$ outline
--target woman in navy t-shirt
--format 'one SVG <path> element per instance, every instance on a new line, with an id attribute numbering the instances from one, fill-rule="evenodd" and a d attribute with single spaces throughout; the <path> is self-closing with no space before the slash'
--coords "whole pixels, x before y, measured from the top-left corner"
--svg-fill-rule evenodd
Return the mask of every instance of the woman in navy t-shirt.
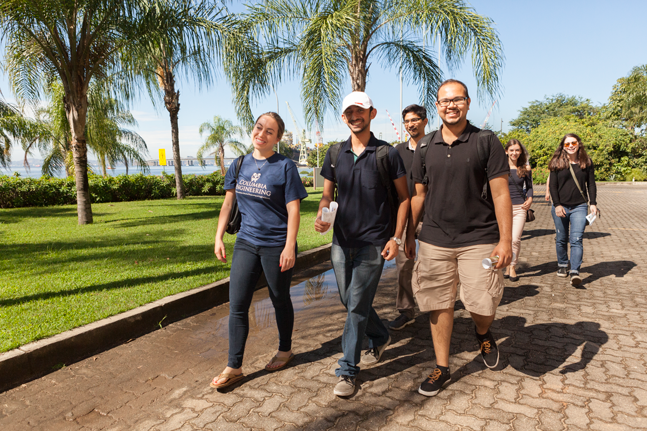
<path id="1" fill-rule="evenodd" d="M 234 167 L 228 170 L 225 177 L 226 197 L 221 209 L 215 241 L 215 254 L 220 261 L 226 262 L 225 248 L 223 239 L 234 197 L 236 197 L 241 215 L 241 227 L 235 243 L 230 274 L 229 358 L 226 369 L 211 382 L 211 386 L 217 388 L 227 387 L 243 378 L 242 363 L 245 345 L 249 330 L 248 314 L 255 286 L 263 272 L 268 282 L 270 297 L 275 309 L 279 338 L 278 352 L 266 366 L 266 370 L 273 371 L 284 368 L 294 356 L 291 350 L 291 341 L 294 319 L 294 313 L 289 291 L 297 250 L 296 240 L 300 221 L 300 202 L 307 194 L 293 161 L 275 152 L 273 148 L 280 140 L 284 131 L 284 122 L 278 114 L 269 111 L 258 118 L 252 132 L 253 153 L 244 157 L 237 180 Z"/>

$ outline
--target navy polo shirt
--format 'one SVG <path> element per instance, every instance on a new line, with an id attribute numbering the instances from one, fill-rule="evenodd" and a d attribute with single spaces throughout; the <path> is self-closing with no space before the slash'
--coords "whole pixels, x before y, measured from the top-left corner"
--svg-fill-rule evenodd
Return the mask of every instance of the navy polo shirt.
<path id="1" fill-rule="evenodd" d="M 337 203 L 339 204 L 334 226 L 333 243 L 342 247 L 351 248 L 357 248 L 370 245 L 383 247 L 390 238 L 390 214 L 387 190 L 382 184 L 377 166 L 375 150 L 378 146 L 389 145 L 390 178 L 394 180 L 406 175 L 405 166 L 397 150 L 385 142 L 376 139 L 371 132 L 371 138 L 366 148 L 355 161 L 350 138 L 342 144 L 334 173 L 331 166 L 330 151 L 327 152 L 322 168 L 321 175 L 326 179 L 333 182 L 336 174 L 338 192 Z"/>
<path id="2" fill-rule="evenodd" d="M 436 132 L 432 138 L 427 151 L 425 163 L 429 183 L 424 205 L 425 214 L 419 240 L 439 247 L 454 248 L 482 244 L 498 243 L 500 236 L 492 197 L 490 192 L 485 200 L 482 196 L 483 186 L 491 179 L 504 175 L 509 175 L 510 171 L 507 156 L 498 138 L 493 133 L 489 137 L 489 156 L 486 173 L 479 161 L 477 145 L 479 129 L 468 123 L 461 136 L 450 145 L 444 142 L 441 131 Z M 422 183 L 425 175 L 418 144 L 412 166 L 412 178 L 417 183 Z"/>

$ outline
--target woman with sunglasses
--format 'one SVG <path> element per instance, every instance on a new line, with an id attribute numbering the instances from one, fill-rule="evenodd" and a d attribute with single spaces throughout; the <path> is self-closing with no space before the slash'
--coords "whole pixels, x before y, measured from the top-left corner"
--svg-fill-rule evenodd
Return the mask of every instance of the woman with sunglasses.
<path id="1" fill-rule="evenodd" d="M 582 239 L 586 223 L 587 209 L 589 201 L 592 214 L 597 214 L 596 199 L 597 192 L 594 175 L 594 167 L 591 160 L 585 150 L 580 137 L 575 134 L 569 133 L 563 137 L 548 166 L 550 172 L 549 181 L 550 194 L 553 202 L 552 213 L 556 229 L 556 250 L 558 262 L 558 276 L 566 278 L 569 274 L 568 243 L 571 249 L 570 268 L 571 285 L 575 287 L 579 286 L 582 280 L 579 274 L 583 253 L 583 244 Z"/>
<path id="2" fill-rule="evenodd" d="M 296 240 L 300 221 L 300 201 L 307 196 L 296 166 L 290 159 L 274 151 L 274 147 L 282 137 L 285 127 L 282 118 L 272 111 L 260 116 L 256 121 L 251 136 L 254 149 L 252 154 L 245 154 L 237 179 L 233 163 L 225 176 L 226 195 L 220 213 L 215 241 L 215 255 L 221 262 L 226 263 L 226 254 L 223 239 L 234 199 L 236 197 L 241 215 L 241 226 L 236 238 L 231 265 L 229 291 L 230 306 L 229 325 L 229 354 L 227 366 L 221 374 L 212 380 L 211 387 L 224 388 L 244 378 L 242 366 L 245 345 L 249 330 L 249 311 L 255 287 L 263 272 L 266 278 L 270 297 L 274 307 L 279 335 L 278 352 L 264 368 L 268 371 L 276 371 L 286 366 L 292 359 L 291 343 L 294 320 L 294 313 L 290 295 L 290 285 L 297 252 Z"/>
<path id="3" fill-rule="evenodd" d="M 516 273 L 515 268 L 520 252 L 520 246 L 521 238 L 525 224 L 527 212 L 533 201 L 533 190 L 532 175 L 530 167 L 527 163 L 527 153 L 525 148 L 518 139 L 510 139 L 506 145 L 505 149 L 508 159 L 510 170 L 510 174 L 508 178 L 510 195 L 513 207 L 512 245 L 513 259 L 507 268 L 503 278 L 509 278 L 511 282 L 516 282 L 519 278 Z"/>

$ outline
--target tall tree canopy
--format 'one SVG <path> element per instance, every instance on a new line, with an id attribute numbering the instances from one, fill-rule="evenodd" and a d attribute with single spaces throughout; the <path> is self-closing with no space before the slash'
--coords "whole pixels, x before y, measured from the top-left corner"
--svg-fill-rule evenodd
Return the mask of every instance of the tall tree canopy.
<path id="1" fill-rule="evenodd" d="M 430 46 L 434 37 L 440 37 L 446 61 L 450 69 L 456 67 L 470 52 L 473 67 L 480 93 L 494 95 L 499 89 L 499 77 L 503 60 L 501 43 L 490 19 L 478 14 L 461 0 L 264 0 L 249 6 L 246 22 L 258 29 L 259 34 L 268 45 L 267 66 L 273 77 L 301 75 L 301 93 L 307 124 L 313 124 L 315 119 L 322 125 L 326 108 L 339 109 L 344 85 L 349 74 L 353 91 L 365 91 L 371 65 L 377 64 L 383 67 L 402 71 L 407 82 L 418 85 L 423 104 L 430 107 L 435 98 L 437 88 L 443 78 Z M 255 87 L 239 88 L 238 95 L 267 93 L 267 87 L 259 84 Z"/>
<path id="2" fill-rule="evenodd" d="M 522 108 L 519 112 L 519 116 L 509 123 L 513 128 L 522 130 L 527 133 L 531 133 L 531 131 L 540 125 L 543 120 L 554 117 L 560 117 L 570 115 L 581 119 L 599 114 L 599 108 L 593 105 L 589 99 L 585 99 L 577 96 L 569 96 L 562 94 L 557 94 L 552 96 L 547 96 L 544 100 L 540 101 L 536 100 L 529 103 L 529 106 Z"/>
<path id="3" fill-rule="evenodd" d="M 116 99 L 132 93 L 137 61 L 150 46 L 163 39 L 169 46 L 177 44 L 185 37 L 192 37 L 184 30 L 207 24 L 203 17 L 193 15 L 193 2 L 176 2 L 177 7 L 167 7 L 172 0 L 5 0 L 0 3 L 0 37 L 5 49 L 5 64 L 13 90 L 20 98 L 36 101 L 42 89 L 59 79 L 63 86 L 65 109 L 70 128 L 77 194 L 78 224 L 92 223 L 92 216 L 87 171 L 87 146 L 86 127 L 88 107 L 88 88 L 94 79 L 111 80 L 111 88 Z"/>
<path id="4" fill-rule="evenodd" d="M 639 134 L 644 135 L 647 128 L 647 65 L 634 67 L 627 77 L 620 78 L 614 86 L 609 100 L 608 109 L 610 118 L 622 126 Z"/>

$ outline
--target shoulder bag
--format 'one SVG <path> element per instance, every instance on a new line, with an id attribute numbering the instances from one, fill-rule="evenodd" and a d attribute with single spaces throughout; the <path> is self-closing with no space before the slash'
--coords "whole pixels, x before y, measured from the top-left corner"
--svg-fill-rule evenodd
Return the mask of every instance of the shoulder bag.
<path id="1" fill-rule="evenodd" d="M 529 208 L 526 212 L 526 223 L 531 222 L 535 220 L 534 210 L 533 210 Z M 526 195 L 525 194 L 519 187 L 515 181 L 513 181 L 513 183 L 520 193 L 524 198 L 524 200 L 526 199 Z"/>
<path id="2" fill-rule="evenodd" d="M 586 202 L 587 204 L 587 214 L 590 214 L 591 211 L 590 208 L 589 200 L 587 198 L 584 194 L 581 188 L 574 171 L 569 161 L 569 169 L 573 179 L 581 195 Z M 587 226 L 590 224 L 588 218 L 587 218 L 585 226 Z"/>
<path id="3" fill-rule="evenodd" d="M 226 233 L 233 235 L 237 233 L 240 230 L 242 219 L 237 202 L 236 196 L 234 194 L 234 199 L 232 205 L 229 215 L 229 220 L 226 229 Z M 237 182 L 240 170 L 244 156 L 240 156 L 236 162 L 236 172 L 235 177 Z"/>

